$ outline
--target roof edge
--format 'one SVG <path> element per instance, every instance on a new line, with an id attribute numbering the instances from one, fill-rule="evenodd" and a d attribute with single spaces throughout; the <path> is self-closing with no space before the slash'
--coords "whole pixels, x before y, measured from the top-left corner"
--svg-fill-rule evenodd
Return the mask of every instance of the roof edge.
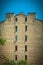
<path id="1" fill-rule="evenodd" d="M 6 13 L 6 15 L 12 15 L 17 16 L 21 14 L 25 16 L 29 16 L 28 15 L 32 14 L 37 15 L 35 14 L 37 13 L 33 12 L 34 13 L 30 12 L 26 15 L 23 13 L 25 12 L 20 12 L 20 13 L 16 15 L 13 13 Z M 43 22 L 43 20 L 41 20 L 37 18 L 34 19 L 42 22 Z M 1 23 L 5 22 L 7 20 L 4 20 L 0 22 Z"/>

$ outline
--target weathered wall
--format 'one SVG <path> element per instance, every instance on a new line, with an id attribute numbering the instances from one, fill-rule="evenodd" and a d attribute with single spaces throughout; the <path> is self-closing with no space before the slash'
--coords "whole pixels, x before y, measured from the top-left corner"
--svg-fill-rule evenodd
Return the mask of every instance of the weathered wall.
<path id="1" fill-rule="evenodd" d="M 13 59 L 13 49 L 14 37 L 14 16 L 10 17 L 11 20 L 8 19 L 8 17 L 4 23 L 2 23 L 1 30 L 2 28 L 1 32 L 1 36 L 6 39 L 6 43 L 2 46 L 2 54 L 9 58 L 9 59 Z"/>
<path id="2" fill-rule="evenodd" d="M 18 60 L 26 60 L 24 58 L 26 54 L 28 57 L 28 61 L 31 65 L 34 64 L 32 65 L 36 65 L 40 64 L 41 65 L 43 57 L 43 52 L 42 54 L 43 50 L 43 38 L 42 40 L 43 37 L 42 36 L 43 32 L 42 31 L 43 23 L 40 21 L 35 19 L 35 14 L 29 14 L 27 17 L 27 21 L 26 23 L 25 20 L 26 15 L 25 17 L 23 14 L 19 14 L 21 15 L 15 16 L 11 15 L 7 15 L 7 18 L 5 22 L 3 24 L 2 22 L 1 31 L 2 38 L 3 36 L 6 40 L 6 44 L 5 42 L 4 46 L 2 46 L 2 51 L 0 52 L 11 60 L 15 60 L 15 55 L 19 56 L 18 57 Z M 26 34 L 28 36 L 28 40 L 25 42 L 24 38 Z M 18 26 L 18 30 L 19 31 L 15 32 L 15 28 L 16 24 Z M 18 35 L 18 40 L 16 43 L 15 40 L 15 35 Z M 19 46 L 18 47 L 18 49 L 15 53 L 15 45 Z M 26 53 L 25 51 L 25 45 L 27 45 L 28 49 Z M 27 25 L 28 29 L 25 33 L 25 25 Z M 17 17 L 18 19 L 18 20 L 16 23 L 15 18 Z M 10 20 L 7 19 L 10 17 Z"/>

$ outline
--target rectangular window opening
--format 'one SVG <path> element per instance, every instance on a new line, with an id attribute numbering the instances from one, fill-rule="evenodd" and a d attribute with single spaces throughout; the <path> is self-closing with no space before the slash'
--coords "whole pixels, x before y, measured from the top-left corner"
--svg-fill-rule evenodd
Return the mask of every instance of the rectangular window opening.
<path id="1" fill-rule="evenodd" d="M 18 28 L 16 25 L 15 28 L 16 33 Z"/>
<path id="2" fill-rule="evenodd" d="M 17 44 L 15 47 L 15 51 L 17 51 Z"/>
<path id="3" fill-rule="evenodd" d="M 27 60 L 27 55 L 25 55 L 25 60 Z"/>
<path id="4" fill-rule="evenodd" d="M 27 41 L 27 35 L 25 35 L 25 41 Z"/>
<path id="5" fill-rule="evenodd" d="M 17 55 L 15 55 L 15 61 L 17 61 Z"/>
<path id="6" fill-rule="evenodd" d="M 27 17 L 25 17 L 25 21 L 27 21 Z"/>
<path id="7" fill-rule="evenodd" d="M 25 45 L 25 53 L 27 50 L 27 45 Z"/>
<path id="8" fill-rule="evenodd" d="M 18 21 L 17 17 L 16 19 L 15 17 L 16 23 Z"/>
<path id="9" fill-rule="evenodd" d="M 25 31 L 27 31 L 27 24 L 25 27 Z"/>
<path id="10" fill-rule="evenodd" d="M 15 37 L 15 42 L 17 42 L 18 38 L 17 34 Z"/>

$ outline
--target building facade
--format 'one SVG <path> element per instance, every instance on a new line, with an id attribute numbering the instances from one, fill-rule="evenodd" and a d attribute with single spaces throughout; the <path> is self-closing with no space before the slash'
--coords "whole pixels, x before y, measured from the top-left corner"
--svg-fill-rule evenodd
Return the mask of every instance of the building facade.
<path id="1" fill-rule="evenodd" d="M 10 60 L 18 61 L 21 60 L 26 60 L 32 65 L 32 64 L 35 65 L 41 64 L 43 61 L 42 62 L 43 58 L 43 52 L 42 54 L 43 50 L 42 51 L 43 47 L 43 38 L 42 33 L 43 35 L 43 28 L 42 30 L 43 26 L 43 22 L 39 20 L 36 19 L 36 14 L 35 13 L 31 13 L 28 15 L 27 16 L 22 13 L 19 14 L 14 16 L 14 14 L 12 14 L 8 13 L 7 15 L 6 13 L 6 20 L 4 22 L 0 23 L 1 34 L 1 38 L 2 37 L 6 39 L 6 43 L 2 46 L 0 44 L 0 50 L 1 48 L 0 53 L 1 54 L 5 56 Z"/>

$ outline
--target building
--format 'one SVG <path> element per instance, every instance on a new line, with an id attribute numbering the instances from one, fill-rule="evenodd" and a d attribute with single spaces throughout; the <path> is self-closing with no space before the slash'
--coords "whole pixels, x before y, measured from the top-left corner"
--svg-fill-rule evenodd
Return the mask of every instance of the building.
<path id="1" fill-rule="evenodd" d="M 0 44 L 0 50 L 1 48 L 0 53 L 0 54 L 6 56 L 8 58 L 10 59 L 8 60 L 14 60 L 15 61 L 22 60 L 26 60 L 32 65 L 33 64 L 34 65 L 38 65 L 39 64 L 40 65 L 42 62 L 43 56 L 43 52 L 42 54 L 43 50 L 43 36 L 42 38 L 43 31 L 42 33 L 43 29 L 42 30 L 43 26 L 43 21 L 36 19 L 36 14 L 35 13 L 31 13 L 28 15 L 27 16 L 22 13 L 19 14 L 14 16 L 13 12 L 12 14 L 8 13 L 6 15 L 6 20 L 4 22 L 0 23 L 1 34 L 1 38 L 2 37 L 6 39 L 6 43 L 2 46 Z"/>

